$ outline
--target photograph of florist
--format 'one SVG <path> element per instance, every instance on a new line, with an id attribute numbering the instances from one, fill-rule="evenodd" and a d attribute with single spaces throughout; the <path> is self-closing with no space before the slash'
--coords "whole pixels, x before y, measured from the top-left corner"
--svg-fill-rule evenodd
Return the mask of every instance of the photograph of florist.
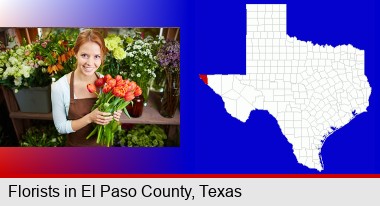
<path id="1" fill-rule="evenodd" d="M 23 147 L 63 147 L 67 146 L 86 147 L 167 147 L 180 146 L 180 28 L 0 28 L 0 146 Z"/>

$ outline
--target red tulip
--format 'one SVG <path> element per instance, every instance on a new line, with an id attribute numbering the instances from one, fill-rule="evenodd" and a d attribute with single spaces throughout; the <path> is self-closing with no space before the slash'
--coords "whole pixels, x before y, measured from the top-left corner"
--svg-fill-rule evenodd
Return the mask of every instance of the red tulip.
<path id="1" fill-rule="evenodd" d="M 107 93 L 111 91 L 112 89 L 113 88 L 108 85 L 107 85 L 105 86 L 104 86 L 102 91 L 104 92 L 102 93 Z"/>
<path id="2" fill-rule="evenodd" d="M 112 80 L 112 76 L 110 74 L 106 74 L 104 77 L 105 82 L 108 82 L 111 78 Z"/>
<path id="3" fill-rule="evenodd" d="M 111 79 L 107 81 L 107 85 L 111 87 L 112 88 L 116 86 L 116 80 L 115 79 Z"/>
<path id="4" fill-rule="evenodd" d="M 120 81 L 116 81 L 116 86 L 122 86 L 126 85 L 124 80 L 118 80 Z"/>
<path id="5" fill-rule="evenodd" d="M 87 88 L 90 93 L 94 93 L 96 90 L 96 86 L 93 84 L 87 84 Z"/>
<path id="6" fill-rule="evenodd" d="M 142 93 L 142 91 L 140 87 L 138 86 L 137 86 L 134 92 L 134 96 L 140 96 Z"/>
<path id="7" fill-rule="evenodd" d="M 131 92 L 127 92 L 125 95 L 124 99 L 126 100 L 124 101 L 132 101 L 135 97 L 133 93 Z"/>
<path id="8" fill-rule="evenodd" d="M 96 87 L 102 87 L 104 84 L 105 83 L 104 78 L 100 78 L 96 80 L 95 83 Z"/>
<path id="9" fill-rule="evenodd" d="M 132 81 L 128 84 L 129 88 L 128 91 L 134 91 L 136 88 L 137 84 L 133 81 Z"/>
<path id="10" fill-rule="evenodd" d="M 116 82 L 117 81 L 123 80 L 121 75 L 117 75 L 115 78 Z"/>

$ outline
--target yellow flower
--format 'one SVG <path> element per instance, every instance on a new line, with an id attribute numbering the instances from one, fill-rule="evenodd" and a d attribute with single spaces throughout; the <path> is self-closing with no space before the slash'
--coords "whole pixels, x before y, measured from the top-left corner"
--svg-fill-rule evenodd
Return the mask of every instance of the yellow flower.
<path id="1" fill-rule="evenodd" d="M 105 38 L 105 44 L 108 50 L 112 51 L 119 47 L 120 45 L 121 47 L 122 42 L 121 38 L 118 36 L 110 35 L 109 37 Z"/>
<path id="2" fill-rule="evenodd" d="M 124 59 L 125 58 L 127 54 L 121 47 L 117 47 L 113 52 L 113 56 L 114 54 L 115 59 L 120 60 Z"/>

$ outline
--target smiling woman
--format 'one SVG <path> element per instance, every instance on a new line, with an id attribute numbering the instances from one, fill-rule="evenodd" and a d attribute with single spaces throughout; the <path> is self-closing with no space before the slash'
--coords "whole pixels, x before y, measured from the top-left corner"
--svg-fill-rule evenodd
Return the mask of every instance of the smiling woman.
<path id="1" fill-rule="evenodd" d="M 100 77 L 100 73 L 95 73 L 100 66 L 104 61 L 104 58 L 107 51 L 102 35 L 94 30 L 88 29 L 82 31 L 78 36 L 74 48 L 75 58 L 78 60 L 74 71 L 69 73 L 61 78 L 52 85 L 52 91 L 53 119 L 56 127 L 59 133 L 67 133 L 67 137 L 66 146 L 97 146 L 95 137 L 85 140 L 93 129 L 92 123 L 103 125 L 107 124 L 114 118 L 118 121 L 122 111 L 117 111 L 112 115 L 106 112 L 102 112 L 97 109 L 91 110 L 96 101 L 96 95 L 87 91 L 87 85 L 92 83 Z"/>

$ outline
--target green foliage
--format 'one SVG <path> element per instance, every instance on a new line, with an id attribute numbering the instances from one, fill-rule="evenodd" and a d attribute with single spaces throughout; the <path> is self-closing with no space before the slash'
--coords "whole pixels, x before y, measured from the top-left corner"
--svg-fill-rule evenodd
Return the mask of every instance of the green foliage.
<path id="1" fill-rule="evenodd" d="M 36 127 L 30 127 L 27 131 L 25 135 L 23 135 L 21 142 L 20 140 L 20 145 L 23 147 L 55 147 L 64 146 L 66 136 L 64 135 L 59 134 L 53 124 L 50 124 L 46 126 Z"/>
<path id="2" fill-rule="evenodd" d="M 136 147 L 162 147 L 164 146 L 164 142 L 167 138 L 166 134 L 162 128 L 156 125 L 137 125 L 127 133 L 123 130 L 120 130 L 117 134 L 121 146 Z"/>

